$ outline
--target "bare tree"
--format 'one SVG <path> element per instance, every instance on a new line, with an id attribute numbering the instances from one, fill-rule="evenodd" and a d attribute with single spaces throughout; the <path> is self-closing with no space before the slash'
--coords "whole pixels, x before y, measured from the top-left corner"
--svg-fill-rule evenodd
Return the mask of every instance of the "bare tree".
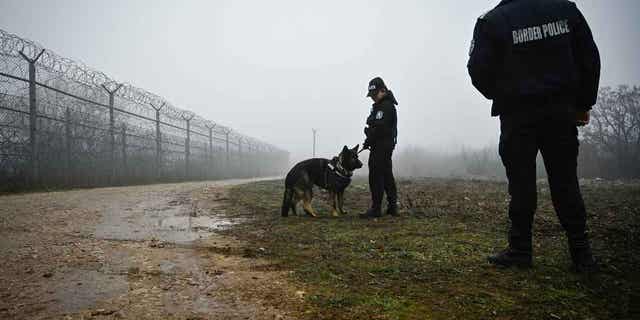
<path id="1" fill-rule="evenodd" d="M 588 146 L 588 150 L 596 154 L 589 157 L 591 161 L 599 161 L 603 176 L 618 178 L 640 178 L 640 87 L 619 86 L 616 90 L 608 87 L 600 89 L 598 101 L 591 113 L 591 124 L 584 129 L 583 140 Z"/>

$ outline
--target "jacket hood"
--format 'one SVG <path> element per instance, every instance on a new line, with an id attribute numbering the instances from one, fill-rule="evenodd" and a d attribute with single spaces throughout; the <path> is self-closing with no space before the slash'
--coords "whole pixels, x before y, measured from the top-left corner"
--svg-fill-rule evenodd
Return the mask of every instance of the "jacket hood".
<path id="1" fill-rule="evenodd" d="M 392 91 L 391 90 L 387 90 L 387 94 L 378 102 L 373 104 L 375 105 L 373 106 L 377 106 L 382 104 L 388 101 L 392 103 L 394 105 L 398 105 L 398 103 Z"/>

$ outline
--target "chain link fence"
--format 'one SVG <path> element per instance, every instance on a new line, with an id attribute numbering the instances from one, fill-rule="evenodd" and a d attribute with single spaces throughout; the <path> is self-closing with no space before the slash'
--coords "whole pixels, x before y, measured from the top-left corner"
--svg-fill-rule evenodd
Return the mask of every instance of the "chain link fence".
<path id="1" fill-rule="evenodd" d="M 126 83 L 117 82 L 103 73 L 54 53 L 33 42 L 0 30 L 0 186 L 0 191 L 47 187 L 81 187 L 226 178 L 241 178 L 280 175 L 288 164 L 289 153 L 272 145 L 241 134 L 228 127 L 206 119 L 192 112 L 175 107 L 162 97 Z"/>

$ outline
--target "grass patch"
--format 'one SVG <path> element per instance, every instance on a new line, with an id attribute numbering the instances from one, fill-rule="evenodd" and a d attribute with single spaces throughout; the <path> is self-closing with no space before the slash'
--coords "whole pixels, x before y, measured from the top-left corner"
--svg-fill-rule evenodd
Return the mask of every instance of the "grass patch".
<path id="1" fill-rule="evenodd" d="M 248 248 L 266 248 L 258 253 L 283 269 L 293 271 L 293 277 L 307 288 L 306 312 L 299 317 L 311 319 L 622 319 L 635 319 L 639 315 L 640 255 L 640 185 L 600 182 L 583 184 L 583 191 L 589 214 L 589 224 L 595 252 L 605 268 L 598 275 L 587 277 L 568 273 L 569 260 L 566 239 L 550 203 L 548 187 L 540 184 L 538 209 L 534 230 L 534 268 L 530 270 L 498 269 L 486 263 L 486 255 L 505 246 L 507 196 L 505 183 L 496 182 L 431 179 L 398 181 L 402 216 L 370 220 L 359 220 L 356 214 L 365 211 L 369 202 L 368 188 L 363 180 L 356 180 L 347 192 L 345 208 L 351 213 L 337 218 L 329 217 L 329 202 L 324 193 L 317 191 L 314 205 L 322 217 L 315 219 L 303 216 L 279 217 L 283 189 L 282 181 L 269 181 L 234 187 L 230 193 L 228 215 L 246 217 L 246 222 L 225 231 L 248 242 Z"/>

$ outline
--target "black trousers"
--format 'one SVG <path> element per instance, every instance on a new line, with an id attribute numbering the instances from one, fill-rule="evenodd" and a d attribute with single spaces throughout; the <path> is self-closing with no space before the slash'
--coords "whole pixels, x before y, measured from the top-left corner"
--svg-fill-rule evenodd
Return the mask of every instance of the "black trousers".
<path id="1" fill-rule="evenodd" d="M 531 237 L 533 217 L 537 207 L 536 166 L 537 152 L 541 152 L 547 173 L 553 205 L 560 222 L 567 234 L 570 246 L 577 247 L 589 245 L 586 238 L 586 212 L 577 177 L 577 161 L 579 145 L 575 123 L 571 118 L 546 115 L 514 115 L 510 116 L 501 116 L 501 131 L 499 151 L 508 179 L 508 188 L 511 199 L 509 206 L 509 216 L 511 223 L 509 234 L 509 244 L 513 249 L 528 252 L 532 251 Z"/>
<path id="2" fill-rule="evenodd" d="M 368 160 L 369 172 L 369 183 L 372 200 L 372 209 L 380 211 L 384 194 L 386 193 L 389 205 L 396 205 L 397 201 L 397 192 L 395 180 L 392 167 L 392 156 L 395 145 L 391 142 L 385 142 L 387 141 L 376 144 L 372 149 Z"/>

